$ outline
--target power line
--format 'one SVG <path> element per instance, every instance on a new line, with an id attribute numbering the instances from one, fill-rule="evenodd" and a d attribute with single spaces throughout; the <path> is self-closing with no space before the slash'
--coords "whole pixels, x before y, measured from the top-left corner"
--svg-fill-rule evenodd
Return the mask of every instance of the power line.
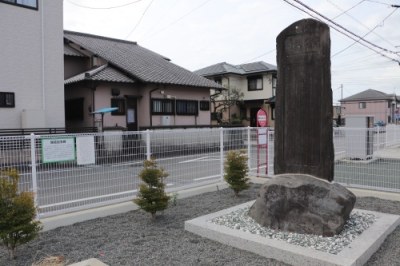
<path id="1" fill-rule="evenodd" d="M 271 50 L 262 54 L 251 59 L 247 60 L 244 62 L 243 63 L 243 64 L 251 62 L 254 60 L 264 56 L 273 52 L 277 50 L 275 48 Z"/>
<path id="2" fill-rule="evenodd" d="M 353 40 L 359 43 L 369 49 L 392 61 L 396 62 L 400 64 L 400 61 L 386 55 L 380 51 L 375 49 L 371 46 L 377 47 L 377 48 L 385 51 L 386 52 L 390 52 L 394 54 L 398 54 L 397 53 L 381 47 L 366 40 L 356 34 L 352 33 L 352 32 L 323 15 L 309 7 L 300 1 L 296 0 L 292 0 L 303 6 L 307 9 L 321 17 L 331 23 L 329 26 L 340 33 Z M 295 5 L 287 0 L 282 0 L 289 4 L 305 13 L 318 20 L 321 21 L 321 19 L 315 15 L 304 9 L 300 7 Z M 363 40 L 365 43 L 359 41 Z"/>
<path id="3" fill-rule="evenodd" d="M 382 22 L 378 24 L 373 28 L 369 30 L 366 34 L 362 36 L 363 38 L 370 34 L 372 32 L 377 28 L 380 27 L 381 24 L 385 22 L 386 19 L 390 17 L 393 13 L 397 11 L 397 9 L 394 9 L 389 15 L 384 18 Z M 348 46 L 337 52 L 331 56 L 331 58 L 334 57 L 339 54 L 343 52 L 353 46 L 357 43 L 359 43 L 356 41 L 354 42 Z"/>
<path id="4" fill-rule="evenodd" d="M 348 11 L 352 9 L 358 5 L 365 1 L 366 0 L 363 0 L 358 3 L 349 9 L 345 11 L 338 6 L 338 5 L 334 3 L 330 0 L 327 0 L 330 4 L 334 6 L 341 11 L 343 11 L 342 13 L 335 17 L 331 19 L 334 20 L 343 14 L 345 14 L 352 19 L 361 25 L 368 30 L 372 30 L 360 21 L 354 17 L 349 14 L 348 15 Z M 394 46 L 393 44 L 378 34 L 379 33 L 374 32 L 374 34 L 380 38 L 382 40 L 388 43 L 389 45 Z M 384 22 L 384 21 L 386 18 L 382 21 Z M 375 29 L 377 27 L 376 25 Z M 365 37 L 364 35 L 363 37 Z"/>
<path id="5" fill-rule="evenodd" d="M 366 1 L 374 3 L 376 3 L 388 6 L 390 7 L 391 5 L 387 3 L 382 2 L 373 0 L 366 0 Z"/>
<path id="6" fill-rule="evenodd" d="M 325 20 L 326 20 L 343 30 L 368 44 L 386 52 L 393 54 L 397 54 L 397 52 L 392 51 L 388 49 L 382 47 L 371 42 L 352 32 L 351 31 L 332 20 L 327 17 L 324 15 L 313 9 L 299 0 L 292 0 L 295 2 L 303 6 L 307 9 L 321 17 Z M 287 0 L 283 0 L 286 1 L 287 3 Z"/>
<path id="7" fill-rule="evenodd" d="M 119 8 L 127 6 L 143 1 L 144 0 L 136 0 L 122 5 L 107 7 L 94 7 L 82 5 L 76 3 L 70 0 L 67 0 L 69 3 L 78 7 L 87 9 L 98 10 L 106 10 Z"/>
<path id="8" fill-rule="evenodd" d="M 192 13 L 196 11 L 206 4 L 212 0 L 206 0 L 196 7 L 192 9 L 188 12 L 186 13 L 182 16 L 172 22 L 163 28 L 157 31 L 153 34 L 146 38 L 141 39 L 144 40 L 150 38 L 155 35 L 165 30 L 174 24 L 178 22 L 186 17 Z"/>
<path id="9" fill-rule="evenodd" d="M 333 20 L 343 15 L 343 14 L 347 14 L 347 12 L 351 10 L 365 1 L 367 0 L 362 0 L 350 8 L 346 10 L 345 11 L 341 10 L 343 12 L 331 19 Z M 327 1 L 334 5 L 330 0 Z"/>
<path id="10" fill-rule="evenodd" d="M 126 39 L 128 39 L 129 36 L 130 38 L 130 36 L 136 29 L 140 24 L 145 15 L 152 4 L 154 0 L 151 0 L 150 2 L 142 14 L 140 18 L 136 24 L 133 28 L 125 38 Z"/>

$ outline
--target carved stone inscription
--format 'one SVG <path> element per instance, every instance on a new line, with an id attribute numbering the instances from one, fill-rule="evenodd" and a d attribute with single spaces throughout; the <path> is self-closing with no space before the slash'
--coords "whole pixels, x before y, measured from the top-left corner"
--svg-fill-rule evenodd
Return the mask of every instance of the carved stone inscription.
<path id="1" fill-rule="evenodd" d="M 329 28 L 326 24 L 310 19 L 304 19 L 293 24 L 280 33 L 277 40 L 278 85 L 276 97 L 275 155 L 274 170 L 275 174 L 292 173 L 310 174 L 329 181 L 333 180 L 333 165 L 334 154 L 332 136 L 332 100 L 330 66 L 330 45 Z"/>

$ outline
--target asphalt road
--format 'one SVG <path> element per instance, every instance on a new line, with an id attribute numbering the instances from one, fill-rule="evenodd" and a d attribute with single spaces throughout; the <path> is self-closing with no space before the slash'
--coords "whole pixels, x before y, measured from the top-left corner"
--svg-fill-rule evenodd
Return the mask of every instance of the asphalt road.
<path id="1" fill-rule="evenodd" d="M 137 192 L 138 187 L 141 182 L 138 175 L 142 168 L 142 159 L 130 162 L 116 162 L 108 164 L 103 164 L 69 167 L 54 169 L 40 169 L 37 173 L 37 201 L 41 213 L 57 212 L 61 210 L 78 208 L 83 205 L 95 204 L 104 201 L 132 198 Z M 157 159 L 158 164 L 165 169 L 169 175 L 165 181 L 168 190 L 188 186 L 195 186 L 207 182 L 213 182 L 221 180 L 220 152 L 204 152 L 206 153 L 189 154 L 182 156 L 174 156 Z M 400 160 L 380 159 L 372 162 L 340 161 L 335 162 L 335 181 L 351 185 L 369 187 L 381 187 L 388 190 L 400 190 Z M 252 145 L 250 161 L 251 173 L 257 173 L 257 148 Z M 31 174 L 23 174 L 21 180 L 21 186 L 26 190 L 32 190 Z M 263 149 L 259 155 L 261 166 L 260 173 L 265 174 L 265 167 L 266 153 Z M 270 168 L 273 163 L 270 157 Z"/>

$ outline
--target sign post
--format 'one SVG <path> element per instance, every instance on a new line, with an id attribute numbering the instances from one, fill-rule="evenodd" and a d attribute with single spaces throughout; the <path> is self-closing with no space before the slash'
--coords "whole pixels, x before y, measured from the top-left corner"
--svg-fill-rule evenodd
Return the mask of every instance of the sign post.
<path id="1" fill-rule="evenodd" d="M 268 116 L 266 111 L 265 110 L 261 108 L 257 113 L 256 117 L 257 123 L 257 174 L 261 173 L 260 172 L 260 167 L 265 165 L 266 169 L 264 174 L 268 174 L 268 131 L 267 127 L 268 125 Z M 264 148 L 265 150 L 265 156 L 266 160 L 265 163 L 261 162 L 261 154 Z"/>

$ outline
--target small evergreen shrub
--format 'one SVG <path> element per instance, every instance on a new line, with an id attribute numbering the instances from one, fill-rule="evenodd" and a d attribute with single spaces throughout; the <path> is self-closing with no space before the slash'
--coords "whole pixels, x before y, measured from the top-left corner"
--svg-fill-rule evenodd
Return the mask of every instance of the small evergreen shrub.
<path id="1" fill-rule="evenodd" d="M 19 173 L 14 169 L 10 170 L 0 171 L 0 238 L 1 244 L 5 246 L 9 253 L 11 259 L 15 259 L 16 255 L 16 248 L 21 245 L 26 243 L 34 239 L 42 228 L 41 223 L 35 220 L 36 216 L 36 209 L 34 203 L 34 197 L 32 192 L 18 192 Z"/>
<path id="2" fill-rule="evenodd" d="M 239 192 L 248 188 L 249 186 L 248 182 L 249 178 L 247 178 L 248 167 L 247 162 L 248 157 L 246 156 L 244 151 L 229 151 L 226 158 L 225 167 L 225 173 L 224 178 L 234 192 L 235 196 L 239 196 Z"/>
<path id="3" fill-rule="evenodd" d="M 141 209 L 151 214 L 152 218 L 155 219 L 157 211 L 161 211 L 167 208 L 170 198 L 165 192 L 165 187 L 164 180 L 168 175 L 163 168 L 158 167 L 156 162 L 153 158 L 150 160 L 144 160 L 144 169 L 140 172 L 139 176 L 144 183 L 140 184 L 138 193 L 137 198 L 133 200 Z"/>

